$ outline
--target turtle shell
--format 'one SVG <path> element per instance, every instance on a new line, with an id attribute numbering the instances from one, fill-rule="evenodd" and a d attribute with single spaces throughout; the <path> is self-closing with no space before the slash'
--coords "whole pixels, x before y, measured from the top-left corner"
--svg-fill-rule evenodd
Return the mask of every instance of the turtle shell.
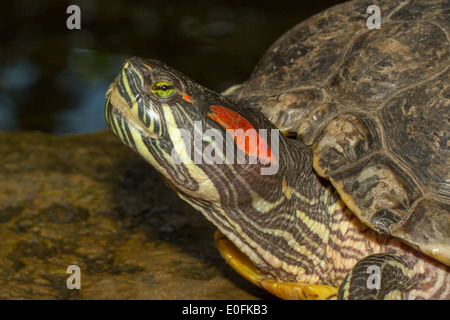
<path id="1" fill-rule="evenodd" d="M 314 166 L 318 174 L 330 180 L 351 210 L 366 224 L 380 233 L 397 237 L 424 253 L 450 265 L 450 108 L 449 67 L 450 4 L 447 0 L 413 1 L 389 1 L 378 1 L 381 15 L 380 29 L 369 29 L 366 22 L 372 13 L 365 13 L 373 1 L 354 1 L 333 7 L 294 27 L 280 38 L 265 54 L 248 81 L 228 91 L 228 95 L 243 103 L 259 109 L 286 134 L 295 136 L 314 148 Z"/>

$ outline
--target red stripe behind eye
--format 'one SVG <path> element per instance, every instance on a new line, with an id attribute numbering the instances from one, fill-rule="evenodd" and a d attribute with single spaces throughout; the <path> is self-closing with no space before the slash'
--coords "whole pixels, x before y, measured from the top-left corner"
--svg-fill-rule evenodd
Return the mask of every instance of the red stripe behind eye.
<path id="1" fill-rule="evenodd" d="M 187 94 L 183 94 L 183 99 L 188 102 L 191 103 L 193 103 L 193 101 L 191 97 Z"/>
<path id="2" fill-rule="evenodd" d="M 214 120 L 233 135 L 238 148 L 246 153 L 269 161 L 272 163 L 276 162 L 275 158 L 267 144 L 264 138 L 259 135 L 258 132 L 247 119 L 230 109 L 217 105 L 213 105 L 209 107 L 212 112 L 207 115 Z M 253 133 L 248 133 L 249 135 L 242 139 L 247 130 L 253 130 Z M 249 140 L 256 136 L 256 143 Z M 244 131 L 236 131 L 233 133 L 228 130 L 236 130 L 241 129 Z M 262 151 L 266 150 L 266 152 Z"/>

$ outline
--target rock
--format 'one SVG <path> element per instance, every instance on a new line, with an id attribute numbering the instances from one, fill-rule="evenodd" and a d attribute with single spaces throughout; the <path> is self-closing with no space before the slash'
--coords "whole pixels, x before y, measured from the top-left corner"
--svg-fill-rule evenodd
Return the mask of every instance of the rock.
<path id="1" fill-rule="evenodd" d="M 73 136 L 57 136 L 34 132 L 22 132 L 0 133 L 0 235 L 2 242 L 0 248 L 0 299 L 246 299 L 271 298 L 269 294 L 237 275 L 222 259 L 213 242 L 214 227 L 199 213 L 179 199 L 176 194 L 165 186 L 156 171 L 124 146 L 109 131 Z M 78 265 L 81 271 L 81 289 L 68 289 L 66 282 L 69 276 L 66 269 L 71 265 Z"/>

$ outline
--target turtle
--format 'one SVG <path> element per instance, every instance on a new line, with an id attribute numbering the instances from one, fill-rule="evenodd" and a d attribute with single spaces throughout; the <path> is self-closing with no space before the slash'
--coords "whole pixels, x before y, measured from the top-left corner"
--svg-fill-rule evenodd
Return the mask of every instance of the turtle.
<path id="1" fill-rule="evenodd" d="M 218 228 L 214 240 L 226 262 L 249 281 L 283 299 L 450 299 L 450 211 L 449 72 L 450 64 L 449 41 L 450 27 L 448 1 L 378 1 L 381 17 L 379 28 L 368 28 L 366 10 L 372 2 L 356 0 L 335 6 L 296 25 L 279 38 L 262 57 L 248 80 L 221 93 L 214 92 L 160 61 L 135 57 L 128 58 L 106 93 L 105 115 L 108 126 L 116 136 L 155 168 L 169 187 Z"/>

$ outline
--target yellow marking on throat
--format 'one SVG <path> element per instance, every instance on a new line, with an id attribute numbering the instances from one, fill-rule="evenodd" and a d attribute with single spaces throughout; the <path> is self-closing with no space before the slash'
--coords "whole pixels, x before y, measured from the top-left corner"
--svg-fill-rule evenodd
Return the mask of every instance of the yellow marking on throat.
<path id="1" fill-rule="evenodd" d="M 271 202 L 267 201 L 264 199 L 258 194 L 251 189 L 250 190 L 249 188 L 252 199 L 252 204 L 253 208 L 262 214 L 265 214 L 271 210 L 272 210 L 277 206 L 284 201 L 285 201 L 285 197 L 281 197 L 275 202 Z M 247 222 L 251 222 L 249 219 Z"/>
<path id="2" fill-rule="evenodd" d="M 144 127 L 137 117 L 137 112 L 135 112 L 129 107 L 127 102 L 122 95 L 118 91 L 117 87 L 114 87 L 109 98 L 109 100 L 112 106 L 117 109 L 117 110 L 125 120 L 129 123 L 129 127 L 134 127 L 142 136 L 151 137 L 149 138 L 160 139 L 157 135 L 153 134 L 153 132 Z M 125 89 L 128 95 L 131 92 L 127 82 L 123 81 L 126 85 Z M 137 104 L 133 104 L 133 108 L 138 108 Z M 114 121 L 118 124 L 118 120 Z"/>
<path id="3" fill-rule="evenodd" d="M 190 157 L 184 141 L 183 134 L 177 124 L 173 114 L 172 108 L 167 104 L 162 104 L 163 113 L 165 118 L 166 128 L 172 142 L 174 150 L 170 152 L 176 153 L 181 160 L 182 163 L 188 170 L 193 179 L 197 181 L 199 185 L 199 189 L 197 193 L 201 194 L 205 200 L 212 199 L 218 199 L 219 197 L 218 191 L 206 173 L 196 164 L 192 160 L 195 151 L 193 143 L 191 144 Z M 169 163 L 172 163 L 172 154 L 168 153 L 164 155 L 168 160 Z"/>
<path id="4" fill-rule="evenodd" d="M 166 124 L 167 131 L 173 144 L 174 148 L 174 152 L 176 152 L 179 157 L 184 165 L 188 168 L 191 173 L 196 170 L 192 160 L 188 155 L 188 151 L 186 150 L 186 146 L 184 142 L 183 134 L 177 125 L 171 109 L 168 104 L 161 104 Z"/>
<path id="5" fill-rule="evenodd" d="M 123 74 L 122 77 L 125 89 L 126 92 L 129 97 L 132 97 L 132 105 L 131 109 L 133 113 L 137 115 L 139 106 L 138 103 L 138 97 L 134 97 L 128 81 L 128 79 L 125 73 L 125 70 L 122 70 Z M 135 74 L 138 76 L 142 87 L 144 84 L 144 80 L 139 72 Z M 146 116 L 145 114 L 144 112 L 144 116 Z"/>
<path id="6" fill-rule="evenodd" d="M 282 186 L 283 194 L 288 198 L 286 199 L 291 199 L 291 197 L 294 191 L 291 187 L 287 186 L 286 180 L 284 179 L 283 178 Z"/>
<path id="7" fill-rule="evenodd" d="M 112 124 L 112 128 L 113 126 L 115 132 L 118 136 L 120 140 L 125 142 L 126 141 L 124 136 L 123 135 L 122 131 L 119 129 L 122 128 L 117 117 L 112 117 L 112 121 L 115 122 Z"/>

